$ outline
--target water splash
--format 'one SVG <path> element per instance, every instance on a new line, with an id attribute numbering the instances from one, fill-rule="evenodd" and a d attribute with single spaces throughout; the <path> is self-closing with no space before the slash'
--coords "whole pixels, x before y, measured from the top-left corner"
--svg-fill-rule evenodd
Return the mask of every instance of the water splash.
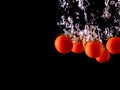
<path id="1" fill-rule="evenodd" d="M 76 42 L 83 39 L 84 38 L 86 44 L 86 42 L 91 40 L 91 41 L 95 39 L 101 41 L 101 42 L 106 41 L 111 37 L 113 37 L 118 33 L 120 32 L 120 0 L 104 0 L 103 6 L 105 6 L 103 10 L 99 11 L 95 11 L 98 12 L 104 11 L 102 12 L 104 13 L 97 13 L 89 11 L 90 14 L 88 14 L 88 10 L 91 6 L 97 2 L 92 2 L 92 0 L 59 0 L 60 6 L 64 12 L 62 16 L 61 14 L 61 20 L 58 22 L 57 23 L 58 26 L 62 26 L 62 30 L 65 32 L 63 33 L 67 35 L 74 41 L 72 42 Z M 115 13 L 113 13 L 111 12 L 114 7 Z M 93 10 L 94 12 L 94 8 L 92 8 Z M 102 23 L 103 25 L 100 24 Z M 71 12 L 73 13 L 70 13 Z M 101 15 L 98 15 L 99 14 Z M 100 22 L 101 21 L 103 22 Z M 84 28 L 81 28 L 82 27 Z"/>

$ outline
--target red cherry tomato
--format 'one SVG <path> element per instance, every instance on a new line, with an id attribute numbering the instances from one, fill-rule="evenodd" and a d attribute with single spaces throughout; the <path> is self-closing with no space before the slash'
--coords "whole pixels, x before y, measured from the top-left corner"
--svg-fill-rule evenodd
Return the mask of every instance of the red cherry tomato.
<path id="1" fill-rule="evenodd" d="M 120 37 L 113 37 L 111 38 L 107 41 L 106 46 L 107 50 L 112 54 L 120 54 Z"/>
<path id="2" fill-rule="evenodd" d="M 56 49 L 59 53 L 65 54 L 69 53 L 72 49 L 73 45 L 72 41 L 68 36 L 64 35 L 61 35 L 57 37 L 54 44 Z"/>
<path id="3" fill-rule="evenodd" d="M 103 44 L 99 41 L 91 41 L 87 42 L 87 43 L 85 47 L 85 52 L 88 57 L 93 58 L 99 57 L 103 52 L 104 50 Z"/>
<path id="4" fill-rule="evenodd" d="M 96 58 L 97 62 L 101 63 L 105 63 L 109 61 L 110 57 L 110 54 L 106 49 L 100 56 Z"/>
<path id="5" fill-rule="evenodd" d="M 72 52 L 77 53 L 81 53 L 84 49 L 83 43 L 81 42 L 77 42 L 73 44 Z"/>

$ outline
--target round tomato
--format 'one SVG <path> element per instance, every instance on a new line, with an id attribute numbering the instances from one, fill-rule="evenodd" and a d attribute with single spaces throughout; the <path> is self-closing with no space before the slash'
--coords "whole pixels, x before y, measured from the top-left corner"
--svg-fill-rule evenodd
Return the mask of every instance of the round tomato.
<path id="1" fill-rule="evenodd" d="M 111 38 L 107 41 L 106 46 L 107 50 L 112 54 L 120 54 L 120 38 L 118 37 L 113 37 Z"/>
<path id="2" fill-rule="evenodd" d="M 57 37 L 54 43 L 56 50 L 60 53 L 64 54 L 69 53 L 72 49 L 73 45 L 72 41 L 68 36 L 64 35 L 61 35 Z"/>
<path id="3" fill-rule="evenodd" d="M 101 63 L 105 63 L 109 61 L 110 57 L 110 53 L 106 50 L 104 50 L 104 51 L 100 56 L 96 58 L 97 62 Z"/>
<path id="4" fill-rule="evenodd" d="M 86 44 L 85 48 L 85 52 L 88 57 L 93 58 L 99 57 L 103 52 L 104 51 L 103 44 L 99 41 L 90 41 Z"/>
<path id="5" fill-rule="evenodd" d="M 75 42 L 73 45 L 72 52 L 77 53 L 81 53 L 84 49 L 82 42 Z"/>

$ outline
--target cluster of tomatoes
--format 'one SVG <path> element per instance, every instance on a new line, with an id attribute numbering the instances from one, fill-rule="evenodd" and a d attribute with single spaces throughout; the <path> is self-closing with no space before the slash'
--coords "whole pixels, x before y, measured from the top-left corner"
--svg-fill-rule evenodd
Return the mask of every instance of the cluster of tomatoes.
<path id="1" fill-rule="evenodd" d="M 84 43 L 83 45 L 84 39 L 83 39 L 78 42 L 74 42 L 73 44 L 73 41 L 66 35 L 62 35 L 58 36 L 55 40 L 54 44 L 57 51 L 62 54 L 66 54 L 70 52 L 77 53 L 75 54 L 85 51 L 85 53 L 88 57 L 93 58 L 95 58 L 97 62 L 102 63 L 104 63 L 110 60 L 110 53 L 113 54 L 120 54 L 120 37 L 113 37 L 109 39 L 106 43 L 106 46 L 104 46 L 101 42 L 97 40 L 92 41 L 88 41 L 85 45 Z"/>

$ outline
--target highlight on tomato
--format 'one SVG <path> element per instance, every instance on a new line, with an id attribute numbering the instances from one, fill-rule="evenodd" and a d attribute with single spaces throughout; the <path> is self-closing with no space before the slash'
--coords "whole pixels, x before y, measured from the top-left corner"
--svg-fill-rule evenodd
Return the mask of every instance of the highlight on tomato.
<path id="1" fill-rule="evenodd" d="M 66 35 L 62 35 L 58 36 L 55 40 L 54 45 L 57 51 L 62 54 L 67 54 L 68 53 L 72 50 L 73 44 L 71 39 Z"/>
<path id="2" fill-rule="evenodd" d="M 106 46 L 107 50 L 112 54 L 120 54 L 120 37 L 113 37 L 111 38 L 107 41 Z"/>
<path id="3" fill-rule="evenodd" d="M 85 47 L 85 52 L 88 57 L 93 58 L 99 57 L 103 52 L 104 51 L 104 47 L 102 43 L 100 41 L 96 40 L 95 41 L 91 41 L 87 42 L 87 43 Z"/>

